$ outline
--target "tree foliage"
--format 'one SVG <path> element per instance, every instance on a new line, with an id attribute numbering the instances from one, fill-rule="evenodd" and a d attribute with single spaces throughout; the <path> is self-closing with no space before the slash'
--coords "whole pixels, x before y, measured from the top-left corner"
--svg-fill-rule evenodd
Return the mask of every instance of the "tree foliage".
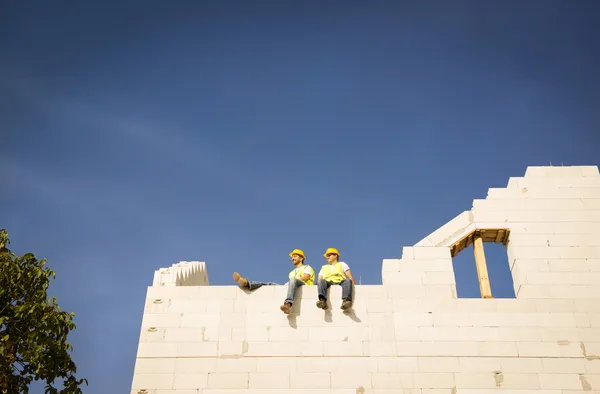
<path id="1" fill-rule="evenodd" d="M 82 392 L 80 386 L 87 383 L 86 379 L 76 380 L 76 366 L 70 355 L 72 347 L 67 341 L 68 332 L 77 328 L 72 321 L 74 314 L 60 310 L 55 297 L 48 299 L 47 290 L 51 281 L 56 274 L 46 266 L 47 259 L 38 260 L 31 252 L 20 257 L 11 252 L 7 247 L 10 242 L 7 232 L 3 228 L 0 232 L 0 393 L 5 394 L 28 393 L 29 386 L 33 380 L 41 380 L 46 382 L 45 393 L 77 394 Z"/>

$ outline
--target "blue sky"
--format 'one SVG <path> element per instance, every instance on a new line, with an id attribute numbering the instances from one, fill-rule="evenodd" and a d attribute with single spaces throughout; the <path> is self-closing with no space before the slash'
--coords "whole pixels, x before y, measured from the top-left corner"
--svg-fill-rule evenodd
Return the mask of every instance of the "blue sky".
<path id="1" fill-rule="evenodd" d="M 598 165 L 600 161 L 600 106 L 599 3 L 594 1 L 485 1 L 439 1 L 401 2 L 233 2 L 123 2 L 39 3 L 5 2 L 0 6 L 0 112 L 2 187 L 0 198 L 0 227 L 8 229 L 14 251 L 46 257 L 58 276 L 50 289 L 64 309 L 76 312 L 77 330 L 70 335 L 80 374 L 91 381 L 86 393 L 126 392 L 130 387 L 146 289 L 155 270 L 181 260 L 206 260 L 211 285 L 231 285 L 231 271 L 254 272 L 254 279 L 283 282 L 290 267 L 287 254 L 292 248 L 304 248 L 310 263 L 319 267 L 326 247 L 337 247 L 362 284 L 381 284 L 381 259 L 400 257 L 402 246 L 411 245 L 471 206 L 473 198 L 485 198 L 489 187 L 504 187 L 510 176 L 523 176 L 527 165 Z M 492 252 L 489 261 L 495 295 L 508 297 L 512 286 L 502 253 Z M 456 270 L 459 294 L 477 297 L 475 270 L 466 257 Z"/>

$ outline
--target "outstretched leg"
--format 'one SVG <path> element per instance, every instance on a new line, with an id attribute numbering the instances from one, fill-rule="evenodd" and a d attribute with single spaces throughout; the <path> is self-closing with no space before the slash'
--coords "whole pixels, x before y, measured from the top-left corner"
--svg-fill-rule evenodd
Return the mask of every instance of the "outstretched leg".
<path id="1" fill-rule="evenodd" d="M 234 272 L 232 277 L 235 282 L 237 282 L 240 287 L 249 289 L 250 290 L 254 290 L 259 288 L 262 286 L 272 285 L 276 286 L 280 284 L 278 284 L 273 282 L 267 282 L 251 281 L 241 276 L 238 272 Z"/>

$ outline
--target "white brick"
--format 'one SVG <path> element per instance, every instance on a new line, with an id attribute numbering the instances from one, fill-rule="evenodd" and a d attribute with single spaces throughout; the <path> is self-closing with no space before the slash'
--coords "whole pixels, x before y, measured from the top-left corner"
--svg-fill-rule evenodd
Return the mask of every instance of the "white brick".
<path id="1" fill-rule="evenodd" d="M 459 373 L 454 374 L 455 387 L 460 390 L 464 388 L 491 389 L 497 387 L 496 381 L 494 377 L 494 373 L 470 373 L 463 372 Z"/>
<path id="2" fill-rule="evenodd" d="M 395 326 L 395 340 L 402 342 L 410 342 L 411 340 L 415 340 L 420 338 L 420 327 L 413 326 L 411 327 L 401 327 Z"/>
<path id="3" fill-rule="evenodd" d="M 498 305 L 500 301 L 516 301 L 514 300 L 492 299 L 470 299 L 465 298 L 459 299 L 457 301 L 456 311 L 465 313 L 486 312 L 494 312 L 498 311 Z M 453 312 L 447 310 L 444 312 Z"/>
<path id="4" fill-rule="evenodd" d="M 590 326 L 593 327 L 600 327 L 600 314 L 596 313 L 591 313 L 593 314 L 588 314 L 589 318 Z"/>
<path id="5" fill-rule="evenodd" d="M 415 372 L 419 371 L 418 358 L 416 357 L 382 357 L 380 358 L 376 358 L 376 366 L 377 364 L 376 372 Z"/>
<path id="6" fill-rule="evenodd" d="M 549 342 L 518 342 L 517 345 L 519 357 L 580 357 L 581 351 L 578 343 L 569 343 L 561 344 Z"/>
<path id="7" fill-rule="evenodd" d="M 363 342 L 363 355 L 372 357 L 393 356 L 396 354 L 395 346 L 395 342 L 390 341 L 384 342 L 373 341 Z"/>
<path id="8" fill-rule="evenodd" d="M 417 301 L 419 308 L 415 311 L 422 312 L 434 312 L 432 313 L 439 312 L 451 312 L 458 311 L 458 304 L 459 300 L 455 299 L 420 299 L 415 301 Z M 432 287 L 431 285 L 427 288 Z"/>
<path id="9" fill-rule="evenodd" d="M 525 177 L 528 180 L 532 179 L 545 178 L 581 178 L 583 175 L 583 169 L 585 168 L 587 174 L 589 167 L 569 166 L 566 167 L 562 166 L 558 167 L 546 166 L 528 166 L 525 173 Z M 518 178 L 517 179 L 522 180 L 525 178 Z M 544 183 L 549 180 L 544 179 Z"/>
<path id="10" fill-rule="evenodd" d="M 536 285 L 522 285 L 517 297 L 524 298 L 570 298 L 574 299 L 591 298 L 600 298 L 600 292 L 597 291 L 597 286 L 573 285 L 556 285 L 552 286 Z"/>
<path id="11" fill-rule="evenodd" d="M 180 327 L 182 319 L 181 314 L 144 314 L 142 323 L 142 327 Z"/>
<path id="12" fill-rule="evenodd" d="M 540 328 L 541 337 L 540 340 L 546 342 L 580 341 L 579 333 L 578 329 L 574 328 Z"/>
<path id="13" fill-rule="evenodd" d="M 392 389 L 409 388 L 413 387 L 413 377 L 411 374 L 391 373 L 373 373 L 371 379 L 373 389 Z"/>
<path id="14" fill-rule="evenodd" d="M 169 313 L 189 313 L 194 314 L 205 313 L 207 305 L 206 300 L 188 299 L 173 299 L 168 301 L 168 309 Z M 165 303 L 164 299 L 162 303 Z"/>
<path id="15" fill-rule="evenodd" d="M 579 340 L 586 342 L 600 341 L 600 328 L 581 328 L 577 330 L 579 335 Z"/>
<path id="16" fill-rule="evenodd" d="M 453 272 L 453 267 L 451 259 L 430 259 L 426 260 L 400 260 L 398 264 L 398 271 L 405 272 Z"/>
<path id="17" fill-rule="evenodd" d="M 181 321 L 181 327 L 219 327 L 221 315 L 217 313 L 218 314 L 212 314 L 204 313 L 200 314 L 188 313 L 183 313 Z"/>
<path id="18" fill-rule="evenodd" d="M 526 274 L 526 284 L 536 285 L 540 284 L 545 285 L 556 285 L 554 284 L 563 285 L 600 285 L 600 272 L 583 272 L 579 273 L 571 272 L 549 272 L 545 273 Z"/>
<path id="19" fill-rule="evenodd" d="M 418 362 L 419 372 L 423 372 L 427 373 L 432 372 L 460 372 L 459 357 L 419 357 Z"/>
<path id="20" fill-rule="evenodd" d="M 499 332 L 500 338 L 504 341 L 513 341 L 532 342 L 539 341 L 542 336 L 540 328 L 530 327 L 499 327 Z"/>
<path id="21" fill-rule="evenodd" d="M 178 358 L 172 360 L 175 360 L 175 369 L 177 374 L 194 374 L 206 372 L 217 372 L 217 358 Z"/>
<path id="22" fill-rule="evenodd" d="M 168 342 L 209 342 L 218 341 L 219 337 L 219 327 L 200 327 L 198 328 L 167 328 L 166 331 L 164 340 Z"/>
<path id="23" fill-rule="evenodd" d="M 219 373 L 244 372 L 257 372 L 257 358 L 233 358 L 229 359 L 225 358 L 221 358 L 217 360 L 217 370 Z"/>
<path id="24" fill-rule="evenodd" d="M 217 355 L 220 357 L 230 357 L 234 356 L 235 357 L 242 356 L 244 353 L 244 342 L 237 342 L 229 341 L 227 342 L 218 342 Z"/>
<path id="25" fill-rule="evenodd" d="M 290 378 L 288 373 L 249 373 L 249 389 L 286 389 L 290 387 Z"/>
<path id="26" fill-rule="evenodd" d="M 455 277 L 453 272 L 425 272 L 423 274 L 422 281 L 424 285 L 440 285 L 447 284 L 451 285 L 455 284 Z"/>
<path id="27" fill-rule="evenodd" d="M 175 358 L 137 358 L 135 364 L 134 374 L 175 374 Z"/>
<path id="28" fill-rule="evenodd" d="M 229 389 L 241 389 L 248 388 L 249 382 L 249 373 L 208 373 L 208 388 Z"/>
<path id="29" fill-rule="evenodd" d="M 553 389 L 576 390 L 581 390 L 582 386 L 578 374 L 560 373 L 555 373 L 551 374 L 539 374 L 540 387 L 543 389 Z"/>
<path id="30" fill-rule="evenodd" d="M 218 353 L 217 352 L 217 342 L 181 342 L 176 344 L 177 348 L 176 357 L 216 357 Z"/>
<path id="31" fill-rule="evenodd" d="M 140 343 L 138 346 L 137 358 L 156 358 L 175 357 L 177 354 L 177 344 L 171 343 L 163 343 L 148 342 L 144 343 Z"/>
<path id="32" fill-rule="evenodd" d="M 509 357 L 497 359 L 500 361 L 502 371 L 508 373 L 513 373 L 534 374 L 538 373 L 543 372 L 543 368 L 542 363 L 540 358 L 526 358 Z"/>
<path id="33" fill-rule="evenodd" d="M 431 313 L 405 312 L 407 313 L 394 313 L 394 323 L 396 327 L 407 326 L 433 326 L 433 318 Z"/>
<path id="34" fill-rule="evenodd" d="M 413 247 L 414 257 L 415 260 L 440 259 L 451 258 L 450 253 L 450 247 Z"/>
<path id="35" fill-rule="evenodd" d="M 365 327 L 359 326 L 344 326 L 342 327 L 311 327 L 306 329 L 309 330 L 309 334 L 306 339 L 301 339 L 303 340 L 331 342 L 337 342 L 341 341 L 346 342 L 353 342 L 367 340 L 369 331 Z"/>
<path id="36" fill-rule="evenodd" d="M 364 303 L 367 313 L 386 313 L 391 311 L 393 309 L 391 308 L 392 300 L 390 299 L 365 299 L 361 301 Z"/>
<path id="37" fill-rule="evenodd" d="M 585 348 L 585 353 L 589 359 L 597 359 L 597 357 L 600 357 L 600 342 L 586 342 L 584 343 L 580 343 L 580 347 L 583 354 L 583 352 Z M 598 341 L 600 338 L 596 338 L 596 341 Z"/>
<path id="38" fill-rule="evenodd" d="M 394 299 L 401 298 L 399 299 L 405 298 L 412 299 L 425 298 L 427 295 L 426 291 L 429 286 L 425 286 L 421 285 L 419 286 L 397 285 L 392 286 L 384 286 L 387 293 L 387 297 Z"/>
<path id="39" fill-rule="evenodd" d="M 164 328 L 150 327 L 143 327 L 140 336 L 140 342 L 165 342 L 165 335 L 167 328 L 163 327 Z"/>
<path id="40" fill-rule="evenodd" d="M 355 389 L 358 387 L 362 387 L 366 389 L 372 388 L 371 379 L 371 374 L 357 371 L 353 371 L 350 375 L 348 372 L 331 372 L 331 387 L 335 389 L 338 388 L 348 388 Z"/>
<path id="41" fill-rule="evenodd" d="M 257 372 L 299 372 L 297 371 L 304 372 L 300 370 L 296 358 L 290 357 L 267 357 L 263 358 L 257 358 Z"/>
<path id="42" fill-rule="evenodd" d="M 417 342 L 407 342 L 396 342 L 396 352 L 397 356 L 418 356 L 422 357 L 433 356 L 443 357 L 450 356 L 478 356 L 478 348 L 476 343 L 472 342 L 425 341 Z"/>
<path id="43" fill-rule="evenodd" d="M 287 326 L 278 326 L 268 328 L 269 341 L 280 342 L 297 342 L 295 341 L 303 342 L 309 340 L 309 327 L 298 327 L 294 328 Z"/>
<path id="44" fill-rule="evenodd" d="M 363 346 L 362 342 L 324 342 L 323 344 L 324 356 L 363 356 Z"/>
<path id="45" fill-rule="evenodd" d="M 596 313 L 600 313 L 600 302 L 597 301 L 599 300 L 589 299 L 576 299 L 574 300 L 575 304 L 575 311 L 577 312 Z"/>
<path id="46" fill-rule="evenodd" d="M 423 284 L 422 277 L 422 273 L 418 272 L 400 272 L 387 272 L 384 277 L 383 284 L 387 286 L 402 285 L 411 285 L 418 286 Z"/>
<path id="47" fill-rule="evenodd" d="M 312 389 L 331 388 L 331 378 L 330 373 L 290 373 L 290 387 L 293 389 Z"/>
<path id="48" fill-rule="evenodd" d="M 481 372 L 488 372 L 501 371 L 502 369 L 501 358 L 485 357 L 459 357 L 458 360 L 460 368 L 460 372 L 466 372 L 470 373 Z"/>
<path id="49" fill-rule="evenodd" d="M 477 342 L 478 356 L 508 357 L 512 356 L 516 357 L 520 355 L 519 354 L 517 348 L 517 344 L 514 342 Z"/>
<path id="50" fill-rule="evenodd" d="M 421 307 L 418 305 L 421 300 L 413 299 L 408 299 L 404 298 L 400 299 L 395 298 L 391 298 L 390 300 L 392 304 L 392 310 L 397 313 L 412 312 L 421 311 Z M 383 311 L 386 312 L 388 311 Z"/>
<path id="51" fill-rule="evenodd" d="M 208 313 L 234 313 L 234 305 L 235 299 L 227 299 L 225 300 L 207 300 L 206 311 Z"/>
<path id="52" fill-rule="evenodd" d="M 580 167 L 582 174 L 583 177 L 596 177 L 600 176 L 599 170 L 598 166 L 582 166 Z"/>
<path id="53" fill-rule="evenodd" d="M 598 359 L 594 359 L 590 360 L 584 359 L 584 364 L 586 371 L 587 374 L 600 374 L 600 363 Z"/>
<path id="54" fill-rule="evenodd" d="M 570 359 L 564 358 L 545 358 L 541 360 L 543 367 L 543 371 L 547 374 L 558 374 L 581 373 L 585 373 L 586 371 L 583 359 L 575 358 Z M 553 388 L 560 388 L 557 386 Z M 542 384 L 543 388 L 545 386 Z"/>
<path id="55" fill-rule="evenodd" d="M 267 327 L 259 326 L 249 326 L 244 328 L 240 327 L 235 327 L 232 329 L 232 339 L 235 341 L 243 340 L 255 342 L 267 342 L 269 339 L 269 332 L 267 331 Z M 236 339 L 233 339 L 234 335 Z"/>
<path id="56" fill-rule="evenodd" d="M 380 298 L 386 298 L 386 288 L 381 285 L 363 285 L 361 286 L 355 286 L 354 291 L 354 298 L 359 299 Z"/>
<path id="57" fill-rule="evenodd" d="M 455 387 L 454 374 L 450 373 L 416 373 L 413 375 L 414 383 L 414 387 L 419 388 L 447 388 L 449 389 Z"/>
<path id="58" fill-rule="evenodd" d="M 204 373 L 184 374 L 180 373 L 175 375 L 174 386 L 175 389 L 202 389 L 207 387 L 208 373 Z"/>
<path id="59" fill-rule="evenodd" d="M 132 389 L 169 389 L 173 388 L 174 380 L 175 375 L 171 374 L 137 374 L 133 376 Z"/>
<path id="60" fill-rule="evenodd" d="M 367 340 L 371 341 L 382 342 L 395 341 L 396 339 L 395 333 L 395 329 L 394 325 L 391 324 L 383 326 L 378 326 L 370 325 L 369 327 L 365 327 L 367 338 L 363 338 L 363 340 Z"/>
<path id="61" fill-rule="evenodd" d="M 564 299 L 541 299 L 537 300 L 532 300 L 535 302 L 536 310 L 539 312 L 567 313 L 575 311 L 575 304 L 574 300 Z"/>
<path id="62" fill-rule="evenodd" d="M 298 357 L 302 356 L 306 357 L 311 356 L 323 356 L 324 354 L 322 342 L 307 342 L 303 343 L 297 342 L 247 342 L 247 352 L 244 353 L 246 357 Z"/>
<path id="63" fill-rule="evenodd" d="M 426 291 L 425 298 L 438 298 L 453 299 L 457 298 L 457 291 L 455 285 L 429 285 L 424 287 Z"/>
<path id="64" fill-rule="evenodd" d="M 437 312 L 432 314 L 433 325 L 437 327 L 440 326 L 472 326 L 472 314 L 463 312 L 453 312 L 447 313 L 441 312 Z"/>
<path id="65" fill-rule="evenodd" d="M 236 313 L 220 313 L 220 324 L 224 326 L 231 327 L 245 327 L 246 323 L 246 317 L 244 314 Z"/>

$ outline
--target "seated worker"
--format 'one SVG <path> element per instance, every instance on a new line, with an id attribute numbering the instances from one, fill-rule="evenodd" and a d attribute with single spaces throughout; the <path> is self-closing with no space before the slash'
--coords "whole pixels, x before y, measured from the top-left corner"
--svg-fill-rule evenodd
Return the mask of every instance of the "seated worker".
<path id="1" fill-rule="evenodd" d="M 338 262 L 340 255 L 337 249 L 333 248 L 328 248 L 324 255 L 329 264 L 322 266 L 318 276 L 318 293 L 319 301 L 316 303 L 317 307 L 325 310 L 328 308 L 327 301 L 327 291 L 331 285 L 336 284 L 342 287 L 342 301 L 341 309 L 346 310 L 352 306 L 352 287 L 355 283 L 348 265 L 344 262 Z"/>
<path id="2" fill-rule="evenodd" d="M 295 267 L 289 274 L 288 290 L 286 298 L 283 305 L 279 308 L 286 314 L 289 314 L 295 297 L 296 289 L 303 285 L 314 285 L 314 271 L 312 267 L 308 265 L 304 265 L 305 258 L 304 251 L 295 248 L 289 255 Z M 243 277 L 239 273 L 235 272 L 233 274 L 233 279 L 238 283 L 240 287 L 254 290 L 265 285 L 278 285 L 277 283 L 269 282 L 261 282 L 251 281 Z"/>

